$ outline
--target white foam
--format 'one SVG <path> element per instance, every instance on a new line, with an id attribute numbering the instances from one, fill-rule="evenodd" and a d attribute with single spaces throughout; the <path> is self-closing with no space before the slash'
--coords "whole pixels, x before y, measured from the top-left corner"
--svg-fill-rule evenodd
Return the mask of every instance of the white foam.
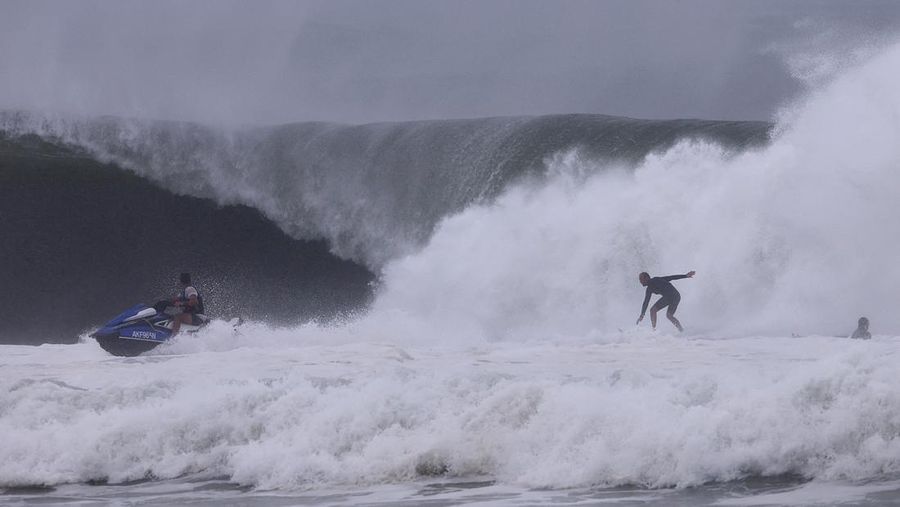
<path id="1" fill-rule="evenodd" d="M 686 141 L 666 152 L 650 156 L 634 171 L 598 170 L 574 153 L 548 162 L 557 176 L 544 186 L 515 188 L 490 206 L 472 207 L 442 223 L 423 251 L 388 265 L 375 311 L 404 313 L 445 335 L 514 340 L 585 336 L 596 330 L 608 332 L 631 325 L 638 316 L 643 292 L 636 279 L 640 270 L 663 276 L 697 270 L 696 279 L 675 282 L 683 294 L 679 315 L 687 328 L 735 336 L 751 334 L 850 334 L 861 314 L 869 317 L 876 331 L 900 333 L 900 315 L 891 296 L 900 284 L 900 273 L 894 258 L 900 247 L 897 195 L 900 190 L 900 126 L 896 119 L 900 111 L 900 46 L 894 47 L 810 97 L 780 125 L 778 137 L 766 148 L 732 157 L 717 146 Z"/>
<path id="2" fill-rule="evenodd" d="M 816 478 L 862 480 L 900 472 L 898 429 L 900 395 L 896 388 L 898 338 L 880 337 L 868 343 L 827 337 L 708 340 L 634 334 L 593 344 L 402 347 L 392 344 L 315 345 L 297 332 L 292 346 L 244 346 L 229 351 L 98 360 L 94 343 L 58 348 L 4 347 L 0 391 L 0 435 L 0 484 L 52 484 L 106 478 L 116 481 L 195 474 L 230 477 L 239 483 L 277 489 L 394 483 L 414 480 L 421 473 L 445 472 L 452 477 L 489 476 L 511 485 L 553 488 L 625 484 L 684 486 L 756 475 L 794 473 Z"/>

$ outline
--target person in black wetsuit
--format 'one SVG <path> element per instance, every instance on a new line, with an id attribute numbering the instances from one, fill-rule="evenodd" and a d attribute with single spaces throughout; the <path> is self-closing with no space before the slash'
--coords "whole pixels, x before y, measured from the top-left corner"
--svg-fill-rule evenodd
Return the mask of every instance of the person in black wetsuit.
<path id="1" fill-rule="evenodd" d="M 858 328 L 852 333 L 851 338 L 856 339 L 871 339 L 871 334 L 868 329 L 869 327 L 869 320 L 865 317 L 860 317 L 858 321 Z"/>
<path id="2" fill-rule="evenodd" d="M 669 320 L 674 324 L 679 331 L 683 331 L 683 327 L 674 315 L 680 301 L 680 294 L 670 282 L 674 280 L 693 277 L 696 271 L 691 271 L 686 274 L 651 278 L 649 274 L 645 272 L 639 273 L 639 280 L 642 286 L 646 286 L 646 292 L 642 307 L 641 314 L 637 321 L 637 325 L 642 321 L 646 312 L 648 304 L 652 294 L 658 294 L 662 296 L 650 309 L 651 323 L 655 331 L 657 320 L 656 313 L 663 308 L 668 307 L 666 315 Z"/>

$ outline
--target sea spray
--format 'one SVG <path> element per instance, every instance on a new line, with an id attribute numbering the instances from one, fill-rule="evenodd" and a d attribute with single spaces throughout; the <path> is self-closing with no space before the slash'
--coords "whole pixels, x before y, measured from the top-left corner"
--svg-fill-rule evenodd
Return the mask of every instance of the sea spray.
<path id="1" fill-rule="evenodd" d="M 900 281 L 893 254 L 900 249 L 896 196 L 900 188 L 900 148 L 897 143 L 900 96 L 897 86 L 887 86 L 900 62 L 900 49 L 895 48 L 821 90 L 792 115 L 793 123 L 780 126 L 780 135 L 767 146 L 735 154 L 705 141 L 685 141 L 661 153 L 651 153 L 633 170 L 593 160 L 576 152 L 551 159 L 547 182 L 514 187 L 492 203 L 472 207 L 443 221 L 423 251 L 390 264 L 384 269 L 383 290 L 372 311 L 402 311 L 433 325 L 436 333 L 485 339 L 534 340 L 584 336 L 597 329 L 606 332 L 632 325 L 639 312 L 643 291 L 636 279 L 640 270 L 663 276 L 697 270 L 696 278 L 676 282 L 684 297 L 678 312 L 690 333 L 714 332 L 733 336 L 758 332 L 786 334 L 848 334 L 859 315 L 867 315 L 886 332 L 900 329 L 890 294 Z"/>

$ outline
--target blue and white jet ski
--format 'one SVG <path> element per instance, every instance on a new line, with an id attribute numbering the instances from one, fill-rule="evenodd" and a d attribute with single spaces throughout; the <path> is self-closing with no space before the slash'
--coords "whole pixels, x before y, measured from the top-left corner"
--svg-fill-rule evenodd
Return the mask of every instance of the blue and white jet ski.
<path id="1" fill-rule="evenodd" d="M 169 340 L 172 336 L 173 319 L 171 309 L 166 307 L 166 302 L 160 302 L 152 308 L 142 304 L 131 307 L 105 324 L 91 335 L 105 351 L 117 356 L 135 356 L 148 351 Z M 197 314 L 198 325 L 182 324 L 180 333 L 193 333 L 200 329 L 210 321 L 206 315 Z"/>

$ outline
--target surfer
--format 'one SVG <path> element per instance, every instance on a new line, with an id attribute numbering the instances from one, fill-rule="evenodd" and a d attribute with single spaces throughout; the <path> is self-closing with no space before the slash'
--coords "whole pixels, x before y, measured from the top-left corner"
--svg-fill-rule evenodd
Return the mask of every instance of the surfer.
<path id="1" fill-rule="evenodd" d="M 658 294 L 662 296 L 650 309 L 651 323 L 655 331 L 657 320 L 656 314 L 660 309 L 668 307 L 666 314 L 667 318 L 673 323 L 680 332 L 683 331 L 682 325 L 674 316 L 681 298 L 680 294 L 670 282 L 674 280 L 693 277 L 696 271 L 691 271 L 685 274 L 651 278 L 647 272 L 640 272 L 639 277 L 640 284 L 646 287 L 646 292 L 642 307 L 641 314 L 637 321 L 637 325 L 642 321 L 646 312 L 648 304 L 652 294 Z"/>
<path id="2" fill-rule="evenodd" d="M 191 283 L 191 277 L 189 273 L 181 273 L 179 279 L 182 290 L 173 302 L 175 306 L 181 308 L 182 312 L 173 316 L 172 336 L 174 337 L 179 331 L 182 324 L 199 325 L 201 319 L 196 315 L 205 313 L 203 301 L 202 297 L 197 290 Z"/>
<path id="3" fill-rule="evenodd" d="M 871 335 L 868 330 L 869 324 L 869 320 L 865 317 L 860 317 L 858 321 L 858 328 L 852 333 L 851 338 L 856 339 L 871 339 Z"/>

